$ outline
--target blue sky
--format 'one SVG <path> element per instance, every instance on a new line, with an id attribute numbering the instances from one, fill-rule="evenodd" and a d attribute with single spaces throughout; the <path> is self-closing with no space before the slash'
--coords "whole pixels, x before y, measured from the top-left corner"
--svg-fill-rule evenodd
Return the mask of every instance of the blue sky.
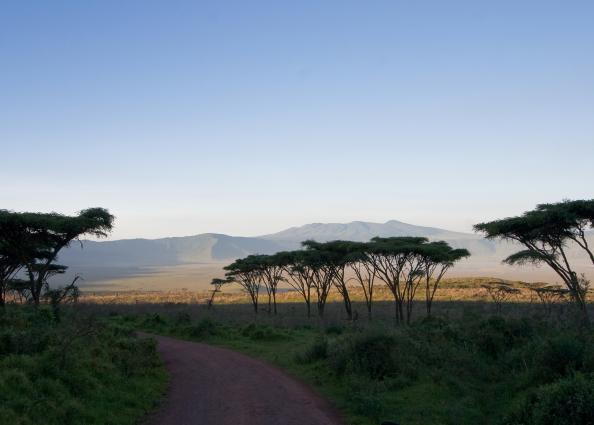
<path id="1" fill-rule="evenodd" d="M 594 197 L 594 3 L 590 1 L 356 1 L 208 1 L 53 1 L 7 1 L 0 3 L 0 141 L 3 161 L 0 170 L 0 208 L 71 213 L 89 206 L 106 206 L 119 218 L 113 237 L 153 237 L 213 232 L 254 236 L 309 222 L 382 221 L 392 219 L 468 232 L 474 222 L 520 213 L 540 202 Z"/>

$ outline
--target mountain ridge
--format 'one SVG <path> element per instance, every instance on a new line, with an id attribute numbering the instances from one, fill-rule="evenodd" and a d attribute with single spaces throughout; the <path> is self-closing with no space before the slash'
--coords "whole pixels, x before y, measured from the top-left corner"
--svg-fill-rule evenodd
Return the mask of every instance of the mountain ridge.
<path id="1" fill-rule="evenodd" d="M 383 223 L 356 221 L 345 223 L 312 223 L 293 227 L 274 233 L 258 236 L 235 236 L 219 233 L 204 233 L 187 236 L 177 236 L 153 239 L 137 238 L 102 241 L 85 240 L 83 250 L 74 245 L 64 250 L 60 257 L 64 264 L 94 266 L 172 266 L 181 264 L 225 262 L 251 254 L 270 254 L 284 250 L 299 249 L 303 240 L 312 239 L 322 242 L 339 239 L 358 241 L 367 241 L 376 236 L 384 237 L 395 236 L 424 236 L 434 240 L 444 240 L 457 247 L 469 247 L 478 253 L 493 252 L 493 242 L 487 241 L 478 235 L 451 231 L 434 227 L 418 226 L 394 220 Z"/>
<path id="2" fill-rule="evenodd" d="M 312 223 L 288 228 L 275 233 L 258 236 L 233 236 L 220 233 L 205 233 L 188 236 L 179 236 L 151 239 L 140 238 L 98 241 L 83 241 L 83 250 L 76 243 L 60 253 L 59 261 L 69 267 L 69 273 L 62 277 L 63 283 L 77 274 L 84 276 L 86 282 L 109 282 L 124 279 L 131 275 L 160 273 L 165 269 L 173 277 L 171 270 L 176 267 L 207 268 L 221 270 L 224 265 L 251 254 L 272 254 L 280 251 L 300 249 L 302 240 L 312 239 L 322 242 L 338 239 L 360 241 L 367 241 L 373 237 L 408 236 L 424 236 L 431 240 L 443 240 L 456 248 L 467 248 L 472 256 L 456 265 L 456 270 L 466 275 L 499 275 L 503 273 L 521 275 L 518 267 L 502 266 L 501 261 L 519 248 L 514 243 L 488 240 L 478 234 L 455 232 L 434 227 L 418 226 L 394 220 L 383 223 L 356 221 L 345 223 Z M 551 276 L 551 272 L 541 268 L 538 276 Z M 591 265 L 581 263 L 589 274 L 594 274 Z M 534 276 L 534 268 L 528 270 L 524 275 Z M 578 250 L 572 250 L 571 255 L 579 254 Z M 594 233 L 590 236 L 594 245 Z"/>

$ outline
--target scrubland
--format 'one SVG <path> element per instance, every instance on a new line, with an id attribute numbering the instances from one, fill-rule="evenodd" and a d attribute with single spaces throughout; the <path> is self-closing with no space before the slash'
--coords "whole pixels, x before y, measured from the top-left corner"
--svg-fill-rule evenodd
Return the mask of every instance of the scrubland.
<path id="1" fill-rule="evenodd" d="M 393 321 L 393 306 L 384 290 L 379 291 L 372 319 L 366 318 L 364 303 L 355 300 L 354 305 L 359 313 L 358 320 L 346 321 L 340 302 L 329 302 L 324 319 L 306 316 L 303 304 L 291 293 L 281 294 L 277 316 L 262 310 L 257 316 L 241 296 L 233 294 L 219 299 L 219 303 L 208 309 L 195 294 L 186 294 L 186 299 L 156 303 L 134 302 L 85 305 L 99 314 L 106 315 L 120 328 L 135 329 L 228 347 L 269 361 L 310 384 L 328 398 L 343 412 L 350 425 L 370 425 L 389 420 L 405 425 L 455 424 L 532 425 L 592 424 L 594 420 L 594 334 L 590 328 L 579 325 L 570 303 L 558 302 L 546 307 L 524 290 L 512 301 L 507 301 L 498 310 L 481 288 L 482 279 L 458 281 L 449 281 L 435 305 L 432 317 L 426 318 L 422 301 L 416 303 L 413 324 L 396 326 Z"/>
<path id="2" fill-rule="evenodd" d="M 119 327 L 100 317 L 90 315 L 83 309 L 65 309 L 58 315 L 44 305 L 37 309 L 26 306 L 8 306 L 0 312 L 0 424 L 13 425 L 66 425 L 70 424 L 129 425 L 137 423 L 155 404 L 164 391 L 167 379 L 166 374 L 156 353 L 154 341 L 135 337 L 131 329 Z"/>

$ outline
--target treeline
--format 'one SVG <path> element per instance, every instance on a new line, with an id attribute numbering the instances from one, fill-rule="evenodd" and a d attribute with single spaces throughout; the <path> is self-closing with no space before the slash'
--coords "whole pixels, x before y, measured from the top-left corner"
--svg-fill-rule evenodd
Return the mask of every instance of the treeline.
<path id="1" fill-rule="evenodd" d="M 238 260 L 226 267 L 226 279 L 215 279 L 213 283 L 217 292 L 224 283 L 237 282 L 250 297 L 255 312 L 258 312 L 260 292 L 263 287 L 268 297 L 268 311 L 276 314 L 276 296 L 279 283 L 284 281 L 303 297 L 309 317 L 314 302 L 319 316 L 323 318 L 327 297 L 334 287 L 343 299 L 347 318 L 352 319 L 354 314 L 349 291 L 353 283 L 362 289 L 369 318 L 372 314 L 374 286 L 379 280 L 389 289 L 394 298 L 395 318 L 398 323 L 410 323 L 414 299 L 420 287 L 424 291 L 427 316 L 431 315 L 431 307 L 435 294 L 444 275 L 457 261 L 470 255 L 466 249 L 454 249 L 445 242 L 431 242 L 421 237 L 377 237 L 368 242 L 333 241 L 324 243 L 312 241 L 303 242 L 304 249 L 270 255 L 252 255 Z M 525 248 L 502 260 L 509 265 L 547 265 L 560 277 L 584 323 L 589 323 L 587 303 L 590 283 L 584 274 L 577 271 L 569 259 L 568 248 L 572 246 L 582 249 L 594 266 L 594 251 L 588 240 L 594 227 L 594 199 L 538 204 L 535 209 L 518 216 L 477 224 L 475 230 L 484 233 L 487 238 L 514 241 Z"/>
<path id="2" fill-rule="evenodd" d="M 512 265 L 537 265 L 544 264 L 550 267 L 562 281 L 581 317 L 581 321 L 585 324 L 589 324 L 588 305 L 588 294 L 590 286 L 590 282 L 584 273 L 579 273 L 570 260 L 568 249 L 571 247 L 580 249 L 594 265 L 594 249 L 589 244 L 588 238 L 594 226 L 594 199 L 588 200 L 568 200 L 556 203 L 540 204 L 534 209 L 519 216 L 506 218 L 478 224 L 474 226 L 475 230 L 484 233 L 486 238 L 511 241 L 523 246 L 523 249 L 507 257 L 503 262 Z"/>
<path id="3" fill-rule="evenodd" d="M 45 300 L 55 306 L 67 299 L 77 297 L 76 277 L 71 284 L 62 288 L 49 288 L 49 278 L 67 271 L 67 266 L 57 263 L 59 252 L 84 235 L 99 237 L 105 236 L 112 229 L 114 218 L 105 208 L 91 208 L 81 211 L 77 216 L 70 216 L 54 213 L 19 213 L 0 209 L 0 307 L 4 306 L 9 295 L 13 301 L 38 305 Z"/>
<path id="4" fill-rule="evenodd" d="M 419 289 L 424 291 L 427 315 L 431 315 L 431 307 L 435 294 L 444 275 L 457 261 L 470 255 L 466 249 L 454 249 L 445 242 L 430 242 L 425 237 L 395 237 L 383 238 L 377 237 L 368 242 L 333 241 L 322 243 L 309 240 L 304 242 L 302 250 L 280 252 L 272 255 L 252 255 L 238 260 L 226 267 L 226 282 L 237 282 L 250 297 L 255 313 L 258 313 L 261 288 L 266 292 L 269 312 L 276 314 L 276 296 L 279 284 L 284 281 L 302 296 L 309 317 L 314 303 L 318 314 L 322 318 L 329 293 L 334 287 L 342 298 L 347 318 L 352 321 L 354 315 L 350 291 L 354 284 L 363 290 L 368 315 L 371 319 L 375 284 L 379 281 L 388 287 L 394 298 L 395 320 L 399 323 L 410 323 L 413 309 L 413 302 Z M 212 282 L 220 285 L 221 279 Z"/>

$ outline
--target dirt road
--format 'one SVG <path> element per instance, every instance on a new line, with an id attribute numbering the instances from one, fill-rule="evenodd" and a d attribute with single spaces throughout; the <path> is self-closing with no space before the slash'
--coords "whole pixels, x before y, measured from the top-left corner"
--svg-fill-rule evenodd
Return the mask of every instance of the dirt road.
<path id="1" fill-rule="evenodd" d="M 305 385 L 290 377 L 278 369 L 263 362 L 233 351 L 198 343 L 189 342 L 161 336 L 152 336 L 158 341 L 158 350 L 171 376 L 170 386 L 166 397 L 159 409 L 146 421 L 145 425 L 322 425 L 340 425 L 344 423 L 334 408 Z"/>

